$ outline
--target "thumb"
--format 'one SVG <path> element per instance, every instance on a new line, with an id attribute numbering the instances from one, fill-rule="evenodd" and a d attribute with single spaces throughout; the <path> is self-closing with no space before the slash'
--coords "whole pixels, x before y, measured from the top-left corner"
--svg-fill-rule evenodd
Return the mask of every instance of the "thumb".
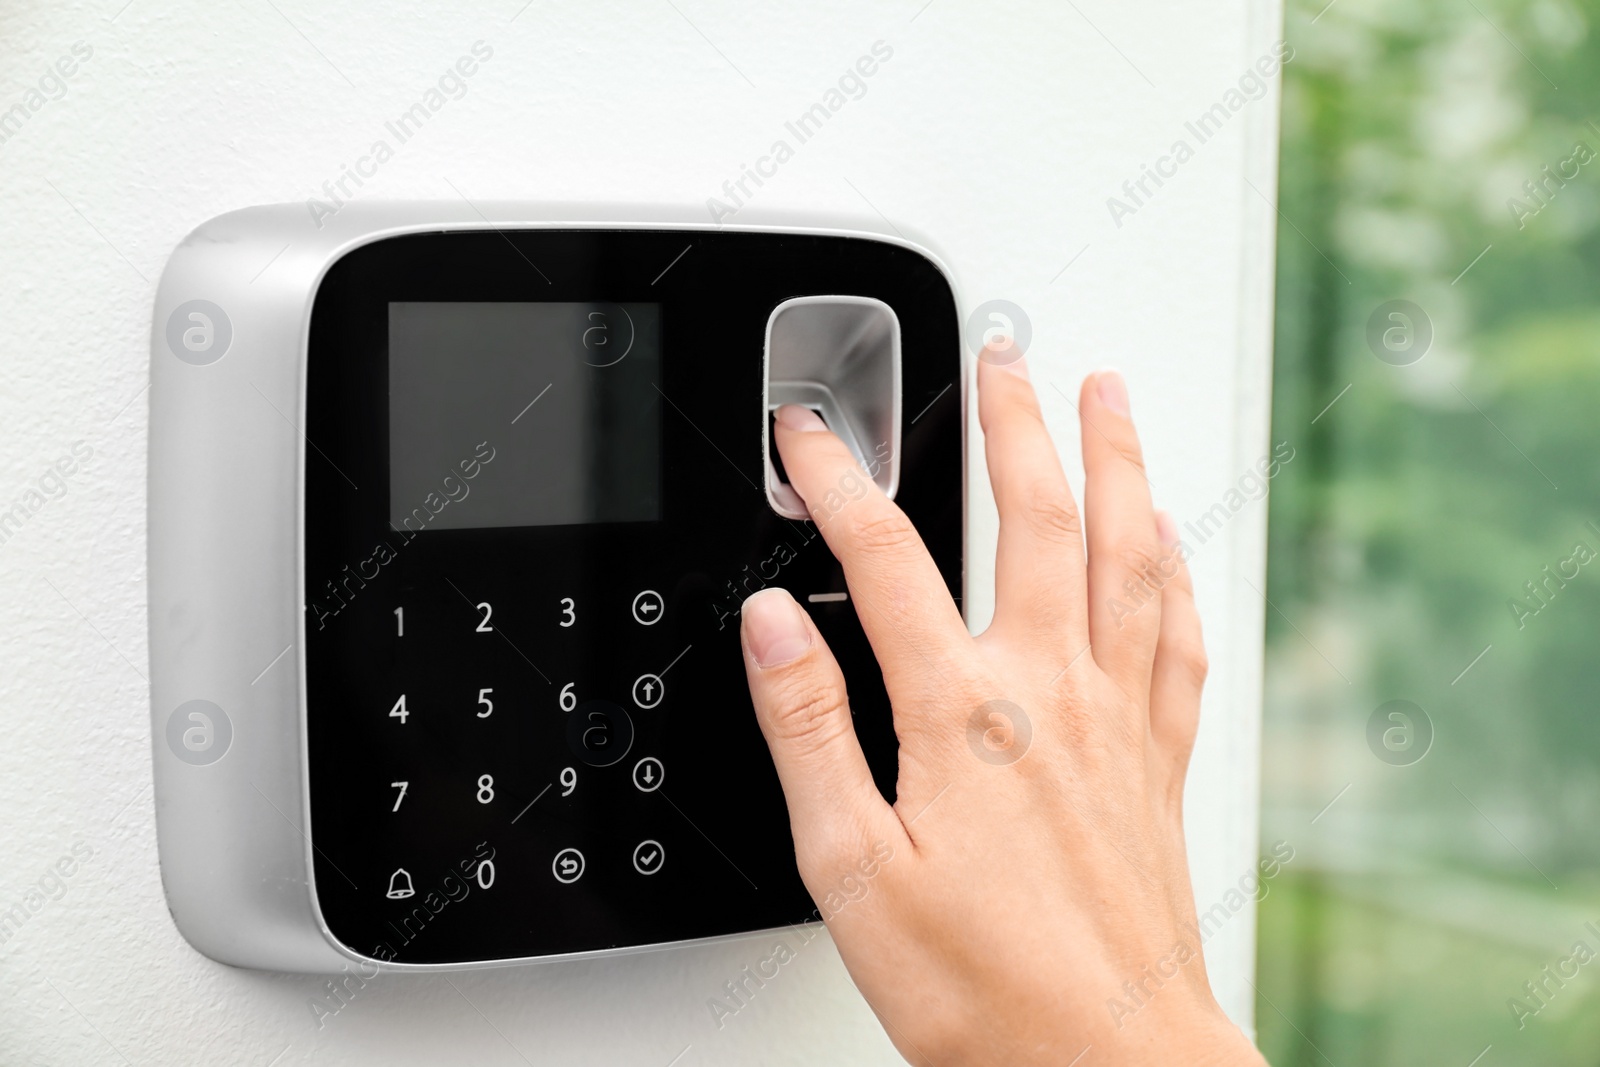
<path id="1" fill-rule="evenodd" d="M 786 590 L 772 586 L 746 599 L 742 612 L 741 635 L 748 681 L 760 727 L 767 741 L 787 800 L 800 870 L 809 885 L 829 882 L 837 871 L 853 862 L 864 844 L 884 839 L 892 829 L 897 840 L 902 834 L 892 811 L 879 793 L 854 732 L 843 674 L 812 621 Z"/>

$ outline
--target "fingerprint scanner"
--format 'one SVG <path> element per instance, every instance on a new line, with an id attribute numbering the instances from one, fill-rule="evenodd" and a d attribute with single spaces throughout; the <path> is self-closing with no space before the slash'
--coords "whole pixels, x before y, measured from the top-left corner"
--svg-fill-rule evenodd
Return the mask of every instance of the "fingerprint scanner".
<path id="1" fill-rule="evenodd" d="M 806 505 L 788 481 L 773 443 L 773 413 L 784 404 L 796 404 L 815 410 L 854 455 L 865 473 L 892 499 L 898 487 L 901 419 L 901 329 L 893 309 L 879 299 L 841 295 L 798 297 L 779 304 L 770 315 L 766 335 L 762 426 L 767 498 L 775 511 L 790 519 L 807 519 Z"/>

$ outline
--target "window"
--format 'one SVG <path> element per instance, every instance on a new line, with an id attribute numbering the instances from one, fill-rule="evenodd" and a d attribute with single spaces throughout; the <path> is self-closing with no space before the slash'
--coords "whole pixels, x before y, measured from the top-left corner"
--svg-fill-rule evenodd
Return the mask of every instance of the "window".
<path id="1" fill-rule="evenodd" d="M 1289 841 L 1296 853 L 1261 904 L 1257 1019 L 1264 1051 L 1277 1067 L 1318 1064 L 1594 1064 L 1600 1039 L 1600 0 L 1312 0 L 1288 12 L 1283 122 L 1273 439 L 1298 451 L 1271 494 L 1263 841 Z"/>

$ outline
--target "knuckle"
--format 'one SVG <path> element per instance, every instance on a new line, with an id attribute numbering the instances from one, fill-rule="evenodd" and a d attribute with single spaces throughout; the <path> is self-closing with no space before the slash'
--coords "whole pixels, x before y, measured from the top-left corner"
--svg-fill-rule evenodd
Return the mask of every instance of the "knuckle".
<path id="1" fill-rule="evenodd" d="M 1209 674 L 1209 659 L 1202 644 L 1197 640 L 1185 645 L 1177 651 L 1177 660 L 1189 681 L 1198 689 L 1202 686 Z"/>
<path id="2" fill-rule="evenodd" d="M 824 822 L 810 824 L 795 834 L 796 860 L 805 881 L 815 900 L 831 909 L 838 904 L 828 898 L 859 894 L 860 885 L 855 877 L 864 856 L 872 856 L 875 842 L 864 823 L 854 812 L 845 811 Z"/>
<path id="3" fill-rule="evenodd" d="M 775 736 L 787 744 L 810 750 L 822 748 L 838 737 L 844 728 L 844 718 L 839 712 L 847 706 L 847 694 L 841 680 L 796 679 L 780 686 L 767 716 Z"/>
<path id="4" fill-rule="evenodd" d="M 1117 564 L 1136 577 L 1157 576 L 1157 569 L 1161 563 L 1159 551 L 1153 542 L 1141 539 L 1123 543 L 1117 550 Z"/>
<path id="5" fill-rule="evenodd" d="M 1092 695 L 1086 691 L 1075 694 L 1058 706 L 1055 724 L 1076 760 L 1083 766 L 1102 765 L 1121 762 L 1143 742 L 1143 729 L 1135 726 L 1135 717 L 1124 713 L 1124 700 L 1114 688 Z"/>
<path id="6" fill-rule="evenodd" d="M 920 544 L 920 539 L 910 521 L 898 507 L 891 506 L 860 518 L 852 526 L 852 539 L 861 550 L 871 553 L 898 553 Z"/>
<path id="7" fill-rule="evenodd" d="M 1195 690 L 1200 689 L 1209 675 L 1210 665 L 1199 618 L 1191 604 L 1180 604 L 1169 614 L 1164 616 L 1163 626 L 1171 625 L 1172 629 L 1162 635 L 1157 658 L 1169 658 Z"/>
<path id="8" fill-rule="evenodd" d="M 1069 543 L 1081 540 L 1082 526 L 1080 513 L 1066 486 L 1040 480 L 1029 487 L 1026 498 L 1028 520 L 1040 536 L 1054 543 Z"/>
<path id="9" fill-rule="evenodd" d="M 1145 461 L 1137 437 L 1131 437 L 1127 440 L 1113 442 L 1113 446 L 1120 457 L 1135 468 L 1141 477 L 1147 477 Z"/>
<path id="10" fill-rule="evenodd" d="M 847 848 L 843 835 L 837 830 L 833 820 L 820 823 L 813 821 L 791 825 L 794 841 L 796 862 L 803 880 L 816 897 L 832 880 L 835 872 L 843 863 Z"/>

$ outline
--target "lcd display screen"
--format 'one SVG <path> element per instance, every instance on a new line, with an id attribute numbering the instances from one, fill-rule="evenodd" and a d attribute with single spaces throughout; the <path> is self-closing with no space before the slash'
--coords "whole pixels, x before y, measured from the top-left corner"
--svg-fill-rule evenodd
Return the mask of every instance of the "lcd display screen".
<path id="1" fill-rule="evenodd" d="M 389 435 L 389 515 L 397 531 L 660 521 L 661 515 L 661 304 L 648 303 L 564 302 L 390 302 L 388 306 Z"/>

